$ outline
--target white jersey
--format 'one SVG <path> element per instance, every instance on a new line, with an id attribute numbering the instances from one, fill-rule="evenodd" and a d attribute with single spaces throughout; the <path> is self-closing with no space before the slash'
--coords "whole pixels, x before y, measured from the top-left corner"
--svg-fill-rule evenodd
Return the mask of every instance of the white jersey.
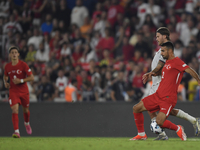
<path id="1" fill-rule="evenodd" d="M 165 63 L 166 61 L 161 55 L 161 49 L 159 49 L 156 53 L 153 59 L 151 66 L 151 70 L 154 70 L 156 67 L 159 61 L 161 61 Z M 149 94 L 151 95 L 151 94 L 155 93 L 158 88 L 159 85 L 161 81 L 161 76 L 160 75 L 158 76 L 152 76 L 152 83 L 153 81 L 151 89 Z"/>

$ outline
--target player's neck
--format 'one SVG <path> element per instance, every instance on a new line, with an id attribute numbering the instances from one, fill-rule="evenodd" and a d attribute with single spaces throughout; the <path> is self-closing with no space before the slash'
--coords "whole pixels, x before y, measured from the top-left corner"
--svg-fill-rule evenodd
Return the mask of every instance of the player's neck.
<path id="1" fill-rule="evenodd" d="M 14 59 L 16 60 L 12 60 L 12 65 L 15 66 L 19 61 L 19 59 Z"/>
<path id="2" fill-rule="evenodd" d="M 169 60 L 171 60 L 175 58 L 174 54 L 171 54 L 168 59 Z"/>

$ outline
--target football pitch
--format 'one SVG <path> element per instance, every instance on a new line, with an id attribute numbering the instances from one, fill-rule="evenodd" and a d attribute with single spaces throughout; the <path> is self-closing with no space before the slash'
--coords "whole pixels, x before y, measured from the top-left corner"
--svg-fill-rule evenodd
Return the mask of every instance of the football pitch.
<path id="1" fill-rule="evenodd" d="M 11 137 L 0 137 L 0 150 L 55 150 L 126 150 L 130 149 L 135 150 L 160 150 L 158 149 L 167 150 L 192 150 L 192 149 L 196 150 L 200 149 L 200 138 L 190 138 L 189 137 L 187 141 L 182 141 L 178 138 L 171 138 L 167 141 L 153 141 L 153 138 L 149 138 L 145 141 L 132 141 L 128 140 L 132 137 L 126 138 L 116 138 L 88 137 L 90 138 L 82 137 L 22 137 L 19 139 L 15 139 Z"/>

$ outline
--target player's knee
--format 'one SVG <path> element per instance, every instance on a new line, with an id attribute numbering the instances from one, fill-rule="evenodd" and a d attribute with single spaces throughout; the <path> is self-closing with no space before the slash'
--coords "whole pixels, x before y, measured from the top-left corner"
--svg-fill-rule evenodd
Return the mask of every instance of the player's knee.
<path id="1" fill-rule="evenodd" d="M 177 109 L 172 109 L 170 113 L 170 115 L 175 116 L 177 115 L 179 110 Z"/>
<path id="2" fill-rule="evenodd" d="M 18 113 L 18 109 L 16 108 L 12 108 L 12 113 Z"/>
<path id="3" fill-rule="evenodd" d="M 138 113 L 139 109 L 139 108 L 137 104 L 133 106 L 133 111 L 134 113 Z"/>
<path id="4" fill-rule="evenodd" d="M 162 119 L 156 118 L 156 123 L 160 126 L 162 126 L 164 122 L 163 123 Z"/>

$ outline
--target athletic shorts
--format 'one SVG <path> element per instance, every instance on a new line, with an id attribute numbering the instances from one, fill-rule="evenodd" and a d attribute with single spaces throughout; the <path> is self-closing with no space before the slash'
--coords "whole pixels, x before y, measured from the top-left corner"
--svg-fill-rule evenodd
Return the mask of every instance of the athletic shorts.
<path id="1" fill-rule="evenodd" d="M 29 107 L 29 93 L 15 93 L 11 92 L 13 93 L 9 93 L 9 101 L 10 107 L 11 107 L 16 104 L 18 103 L 24 107 Z"/>
<path id="2" fill-rule="evenodd" d="M 155 112 L 159 111 L 165 113 L 166 115 L 166 117 L 168 117 L 171 111 L 175 106 L 177 101 L 177 96 L 169 96 L 161 98 L 160 99 L 159 95 L 156 93 L 153 94 L 148 96 L 143 99 L 142 100 L 145 108 L 152 113 Z"/>

